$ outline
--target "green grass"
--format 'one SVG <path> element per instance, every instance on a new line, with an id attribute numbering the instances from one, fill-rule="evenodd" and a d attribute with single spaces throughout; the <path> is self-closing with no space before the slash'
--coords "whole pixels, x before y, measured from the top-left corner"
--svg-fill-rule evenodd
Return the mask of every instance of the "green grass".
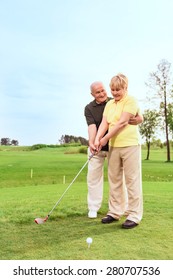
<path id="1" fill-rule="evenodd" d="M 96 260 L 104 260 L 108 259 L 117 260 L 122 260 L 126 259 L 133 260 L 173 260 L 173 252 L 172 248 L 173 240 L 172 230 L 173 226 L 173 176 L 172 178 L 173 163 L 165 163 L 165 150 L 153 150 L 150 162 L 144 160 L 146 151 L 143 151 L 142 161 L 143 177 L 144 209 L 144 216 L 140 225 L 132 230 L 122 230 L 121 225 L 125 218 L 124 217 L 118 222 L 107 225 L 103 225 L 99 220 L 107 213 L 108 189 L 108 185 L 106 172 L 107 168 L 105 163 L 105 177 L 104 200 L 97 219 L 92 220 L 87 218 L 87 204 L 86 200 L 87 194 L 86 176 L 87 168 L 84 169 L 45 224 L 39 226 L 33 222 L 36 217 L 45 217 L 83 165 L 87 160 L 86 155 L 76 153 L 78 148 L 69 148 L 53 149 L 49 148 L 33 151 L 24 148 L 12 149 L 5 149 L 1 146 L 0 153 L 0 180 L 1 184 L 0 191 L 0 245 L 1 259 L 8 260 Z M 93 242 L 90 248 L 87 247 L 86 240 L 87 237 L 93 237 Z M 66 175 L 66 184 L 63 184 L 63 176 Z M 31 178 L 31 169 L 33 169 L 33 177 Z"/>

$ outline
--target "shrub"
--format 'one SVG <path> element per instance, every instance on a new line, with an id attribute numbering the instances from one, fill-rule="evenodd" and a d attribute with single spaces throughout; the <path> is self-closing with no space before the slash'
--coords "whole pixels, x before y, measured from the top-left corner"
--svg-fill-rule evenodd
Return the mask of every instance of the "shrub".
<path id="1" fill-rule="evenodd" d="M 87 146 L 83 146 L 79 148 L 79 153 L 87 154 L 87 151 L 88 147 Z"/>
<path id="2" fill-rule="evenodd" d="M 36 144 L 32 146 L 31 145 L 31 150 L 37 150 L 42 148 L 46 148 L 48 146 L 45 144 Z"/>

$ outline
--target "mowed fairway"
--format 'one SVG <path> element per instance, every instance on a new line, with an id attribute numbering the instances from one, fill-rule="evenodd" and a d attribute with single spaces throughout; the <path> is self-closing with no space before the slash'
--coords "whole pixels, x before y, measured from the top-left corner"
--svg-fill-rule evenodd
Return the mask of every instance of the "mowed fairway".
<path id="1" fill-rule="evenodd" d="M 87 166 L 81 173 L 52 214 L 47 222 L 39 226 L 33 221 L 37 217 L 44 218 L 49 212 L 87 160 L 86 154 L 78 154 L 79 147 L 59 148 L 48 148 L 32 151 L 26 147 L 0 147 L 0 246 L 1 260 L 110 260 L 173 260 L 173 163 L 165 163 L 166 157 L 166 150 L 151 150 L 150 160 L 145 162 L 146 150 L 142 151 L 143 186 L 144 200 L 144 216 L 140 225 L 132 230 L 125 230 L 121 228 L 124 217 L 118 222 L 107 225 L 103 225 L 100 221 L 107 211 L 108 207 L 108 196 L 107 167 L 105 163 L 105 177 L 104 200 L 97 219 L 87 219 L 87 186 L 86 182 Z M 89 249 L 86 242 L 87 237 L 93 237 L 93 242 Z"/>

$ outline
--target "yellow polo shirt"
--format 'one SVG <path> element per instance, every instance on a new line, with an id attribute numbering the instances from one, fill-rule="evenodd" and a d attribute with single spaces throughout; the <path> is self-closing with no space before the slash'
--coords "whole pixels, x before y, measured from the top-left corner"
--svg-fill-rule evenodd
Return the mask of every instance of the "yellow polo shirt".
<path id="1" fill-rule="evenodd" d="M 140 114 L 140 110 L 137 101 L 134 97 L 127 95 L 121 99 L 121 100 L 116 103 L 114 99 L 109 101 L 106 105 L 103 114 L 104 118 L 105 116 L 109 125 L 109 131 L 113 127 L 120 118 L 122 113 L 125 112 L 131 113 L 135 116 L 137 113 Z M 116 147 L 122 147 L 138 145 L 140 141 L 140 138 L 138 129 L 138 125 L 130 125 L 128 124 L 123 130 L 109 140 L 109 146 Z"/>

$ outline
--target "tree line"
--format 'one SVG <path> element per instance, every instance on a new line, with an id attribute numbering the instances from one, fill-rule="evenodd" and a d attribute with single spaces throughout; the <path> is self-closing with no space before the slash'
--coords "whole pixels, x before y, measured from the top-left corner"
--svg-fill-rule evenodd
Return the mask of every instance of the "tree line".
<path id="1" fill-rule="evenodd" d="M 10 140 L 10 138 L 1 138 L 1 145 L 9 146 L 10 145 L 18 146 L 19 145 L 19 141 L 17 140 L 12 139 L 14 140 Z"/>
<path id="2" fill-rule="evenodd" d="M 71 135 L 62 135 L 60 139 L 59 138 L 59 142 L 61 145 L 64 144 L 78 143 L 82 145 L 88 146 L 88 140 L 80 136 L 78 137 Z"/>

